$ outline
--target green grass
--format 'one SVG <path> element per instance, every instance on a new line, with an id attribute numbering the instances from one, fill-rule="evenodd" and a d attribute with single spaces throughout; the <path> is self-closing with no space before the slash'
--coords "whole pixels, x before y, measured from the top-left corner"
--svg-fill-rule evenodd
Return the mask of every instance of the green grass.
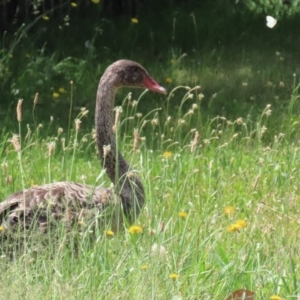
<path id="1" fill-rule="evenodd" d="M 64 17 L 27 24 L 15 34 L 5 34 L 0 45 L 1 112 L 0 157 L 0 200 L 14 192 L 35 185 L 67 180 L 109 186 L 110 182 L 101 169 L 92 130 L 97 83 L 106 66 L 119 58 L 130 58 L 142 63 L 153 77 L 169 90 L 167 98 L 148 92 L 121 90 L 115 104 L 123 107 L 119 137 L 121 150 L 134 169 L 138 171 L 146 189 L 146 205 L 136 223 L 144 229 L 142 234 L 131 235 L 127 228 L 112 237 L 106 235 L 105 230 L 110 229 L 110 223 L 94 232 L 84 228 L 80 233 L 67 234 L 63 226 L 57 227 L 58 240 L 53 240 L 50 232 L 43 237 L 33 232 L 30 243 L 11 261 L 4 252 L 0 253 L 1 299 L 188 299 L 224 299 L 235 290 L 243 288 L 255 291 L 258 299 L 268 299 L 275 293 L 285 299 L 299 299 L 299 178 L 299 48 L 298 19 L 281 20 L 273 30 L 266 28 L 264 18 L 229 12 L 233 8 L 225 3 L 214 8 L 191 5 L 176 8 L 154 7 L 138 12 L 139 24 L 132 24 L 127 16 L 109 20 L 103 19 L 96 9 L 86 16 L 83 11 L 73 9 L 70 26 L 57 30 Z M 14 133 L 21 133 L 22 151 L 19 156 L 10 141 Z M 23 98 L 23 122 L 17 123 L 15 109 L 18 98 Z M 238 220 L 246 220 L 247 226 L 236 233 L 226 230 Z M 134 129 L 138 129 L 141 138 L 138 152 L 132 151 Z M 190 147 L 197 130 L 201 136 L 193 154 Z M 76 117 L 82 120 L 80 132 L 76 132 L 74 121 Z M 224 213 L 224 207 L 235 207 L 235 213 L 229 216 Z M 165 247 L 164 255 L 152 250 L 154 245 Z M 81 115 L 80 106 L 85 106 L 89 111 L 86 117 Z M 38 105 L 33 104 L 34 94 L 39 92 Z M 84 48 L 84 42 L 91 41 L 93 48 Z M 55 144 L 54 152 L 49 157 L 49 148 Z M 169 279 L 172 273 L 179 275 L 176 280 Z M 8 246 L 18 248 L 17 240 Z M 180 217 L 179 212 L 188 213 L 186 218 Z M 164 157 L 164 152 L 171 152 L 171 157 Z M 216 15 L 216 19 L 206 17 Z"/>
<path id="2" fill-rule="evenodd" d="M 273 107 L 266 107 L 257 118 L 229 120 L 223 117 L 203 118 L 199 106 L 187 115 L 192 104 L 198 104 L 196 89 L 183 96 L 175 117 L 165 123 L 172 103 L 158 113 L 154 111 L 140 118 L 134 114 L 139 111 L 139 106 L 131 107 L 129 97 L 124 99 L 121 125 L 120 144 L 126 158 L 140 174 L 146 190 L 147 202 L 136 224 L 144 229 L 142 234 L 130 234 L 127 228 L 122 232 L 110 237 L 105 234 L 110 225 L 96 230 L 95 234 L 87 230 L 78 235 L 67 235 L 63 227 L 57 227 L 59 239 L 53 242 L 50 235 L 46 235 L 42 242 L 32 233 L 32 243 L 11 262 L 3 252 L 0 258 L 1 299 L 38 299 L 42 296 L 46 299 L 222 299 L 235 290 L 244 288 L 255 291 L 258 299 L 267 299 L 275 293 L 286 299 L 295 299 L 299 294 L 299 219 L 299 144 L 298 139 L 299 125 L 291 120 L 284 123 L 278 132 L 268 134 L 268 124 L 274 122 Z M 94 184 L 101 171 L 92 133 L 88 134 L 72 129 L 69 141 L 67 129 L 60 135 L 41 134 L 47 127 L 33 129 L 29 137 L 23 132 L 21 160 L 9 142 L 10 134 L 3 133 L 0 143 L 2 163 L 0 197 L 4 198 L 13 192 L 32 185 L 65 180 L 71 180 Z M 132 152 L 134 128 L 138 128 L 142 138 L 147 131 L 150 137 L 140 143 L 138 152 Z M 235 233 L 226 230 L 238 220 L 245 220 L 248 225 Z M 288 116 L 293 116 L 293 103 L 298 101 L 296 89 L 290 100 L 290 110 L 283 112 Z M 194 127 L 200 132 L 200 140 L 192 154 L 191 143 L 195 134 Z M 233 215 L 224 215 L 224 208 L 230 206 L 236 208 Z M 48 152 L 49 142 L 55 142 L 56 146 L 50 158 Z M 110 183 L 106 177 L 100 177 L 107 187 Z M 66 149 L 62 147 L 61 138 L 66 138 Z M 178 279 L 169 279 L 172 273 L 179 275 Z M 85 128 L 86 118 L 82 117 L 81 127 Z M 178 216 L 180 212 L 187 212 L 186 218 Z M 164 157 L 165 151 L 172 152 L 170 157 Z M 13 179 L 11 185 L 6 181 L 10 175 Z M 162 247 L 161 253 L 152 247 Z M 140 97 L 141 105 L 146 94 Z M 154 98 L 162 97 L 150 94 Z"/>

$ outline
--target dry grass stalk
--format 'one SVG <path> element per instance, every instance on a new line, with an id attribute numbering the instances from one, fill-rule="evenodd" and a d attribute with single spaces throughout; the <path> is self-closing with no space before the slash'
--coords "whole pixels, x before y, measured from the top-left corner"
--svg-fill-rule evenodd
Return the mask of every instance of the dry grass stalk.
<path id="1" fill-rule="evenodd" d="M 66 151 L 67 148 L 65 143 L 65 141 L 66 143 L 65 138 L 61 138 L 61 142 L 63 151 Z"/>
<path id="2" fill-rule="evenodd" d="M 29 124 L 27 124 L 27 133 L 25 137 L 25 140 L 29 139 L 31 135 L 31 130 Z"/>
<path id="3" fill-rule="evenodd" d="M 200 136 L 198 131 L 196 131 L 195 134 L 194 138 L 191 144 L 191 153 L 192 153 L 194 152 L 196 147 L 199 142 L 199 136 Z"/>
<path id="4" fill-rule="evenodd" d="M 23 99 L 19 99 L 18 102 L 16 110 L 17 114 L 17 121 L 20 122 L 22 121 L 22 105 Z"/>
<path id="5" fill-rule="evenodd" d="M 254 191 L 257 187 L 260 179 L 260 178 L 259 174 L 255 179 L 253 186 Z"/>
<path id="6" fill-rule="evenodd" d="M 134 136 L 133 151 L 137 152 L 136 151 L 138 150 L 139 146 L 139 134 L 137 129 L 134 129 Z"/>

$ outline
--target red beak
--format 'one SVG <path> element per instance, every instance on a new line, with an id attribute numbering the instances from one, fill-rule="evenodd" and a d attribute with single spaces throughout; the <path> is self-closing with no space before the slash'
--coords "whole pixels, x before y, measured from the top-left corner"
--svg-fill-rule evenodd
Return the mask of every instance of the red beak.
<path id="1" fill-rule="evenodd" d="M 149 76 L 145 76 L 143 83 L 143 86 L 148 89 L 152 91 L 164 94 L 167 94 L 167 90 L 158 84 L 154 79 Z"/>

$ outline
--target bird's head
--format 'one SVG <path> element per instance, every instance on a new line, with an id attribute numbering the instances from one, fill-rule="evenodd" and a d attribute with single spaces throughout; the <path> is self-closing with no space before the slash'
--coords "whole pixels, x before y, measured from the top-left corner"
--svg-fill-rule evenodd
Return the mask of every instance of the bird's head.
<path id="1" fill-rule="evenodd" d="M 152 91 L 160 93 L 165 94 L 167 93 L 166 89 L 159 85 L 153 78 L 149 76 L 148 72 L 139 64 L 135 62 L 128 60 L 119 60 L 108 67 L 105 73 L 109 73 L 114 75 L 116 85 L 119 87 L 127 86 L 128 87 L 139 87 L 148 89 Z"/>

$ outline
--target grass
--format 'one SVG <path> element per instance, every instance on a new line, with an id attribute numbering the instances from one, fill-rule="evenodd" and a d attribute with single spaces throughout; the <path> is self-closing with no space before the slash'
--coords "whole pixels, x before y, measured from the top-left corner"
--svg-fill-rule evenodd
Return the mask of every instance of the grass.
<path id="1" fill-rule="evenodd" d="M 92 240 L 90 230 L 83 230 L 81 234 L 68 237 L 62 226 L 58 228 L 59 239 L 54 243 L 47 234 L 42 244 L 37 242 L 35 234 L 31 237 L 37 246 L 28 246 L 20 256 L 10 262 L 3 252 L 0 259 L 1 299 L 38 299 L 41 295 L 47 299 L 223 299 L 235 290 L 244 288 L 255 291 L 258 299 L 267 299 L 275 293 L 284 299 L 296 299 L 299 294 L 298 272 L 299 208 L 299 159 L 298 124 L 285 122 L 280 131 L 270 135 L 266 127 L 273 118 L 273 107 L 267 106 L 255 120 L 238 118 L 233 121 L 220 116 L 207 120 L 203 118 L 197 97 L 197 88 L 185 90 L 176 117 L 166 120 L 170 113 L 172 96 L 168 95 L 166 110 L 148 112 L 147 116 L 138 117 L 139 106 L 132 104 L 132 98 L 124 97 L 121 125 L 120 146 L 133 167 L 139 171 L 146 190 L 147 203 L 136 223 L 144 232 L 131 234 L 127 228 L 121 233 L 107 236 L 106 231 L 109 227 L 99 229 Z M 97 157 L 93 133 L 86 134 L 76 130 L 73 125 L 68 139 L 68 131 L 54 135 L 41 135 L 41 130 L 48 130 L 37 126 L 30 134 L 23 132 L 22 151 L 19 157 L 9 141 L 10 134 L 3 133 L 1 140 L 1 199 L 13 192 L 32 185 L 65 180 L 71 180 L 93 184 L 99 174 L 106 187 L 110 184 L 107 178 L 103 177 Z M 140 142 L 138 152 L 132 152 L 134 127 L 138 129 L 141 137 L 147 132 L 151 132 L 152 139 Z M 285 115 L 293 114 L 293 106 L 298 98 L 296 88 Z M 192 154 L 191 145 L 195 135 L 195 127 L 201 136 Z M 231 227 L 239 220 L 243 220 L 245 226 Z M 85 126 L 86 119 L 81 115 L 81 129 Z M 145 95 L 143 91 L 138 102 L 143 102 Z M 49 145 L 56 146 L 49 156 Z M 191 110 L 183 108 L 186 101 Z M 66 144 L 62 145 L 63 137 Z"/>
<path id="2" fill-rule="evenodd" d="M 83 10 L 70 14 L 70 27 L 59 23 L 62 19 L 39 20 L 22 26 L 15 35 L 4 34 L 0 47 L 1 110 L 0 157 L 0 200 L 14 192 L 35 185 L 67 180 L 92 184 L 111 185 L 98 160 L 92 123 L 97 82 L 108 63 L 121 58 L 131 58 L 143 64 L 154 78 L 169 89 L 167 98 L 147 92 L 124 90 L 118 94 L 116 105 L 122 107 L 119 146 L 132 167 L 138 171 L 146 189 L 146 205 L 135 225 L 143 228 L 143 233 L 130 234 L 128 227 L 121 234 L 107 235 L 110 224 L 93 233 L 83 227 L 79 234 L 68 235 L 60 225 L 55 232 L 59 238 L 54 243 L 50 233 L 42 237 L 32 232 L 30 244 L 12 261 L 1 249 L 0 257 L 1 299 L 59 299 L 224 299 L 233 291 L 243 288 L 256 292 L 257 299 L 269 299 L 273 294 L 285 299 L 299 299 L 299 187 L 299 54 L 298 19 L 280 20 L 273 30 L 267 29 L 263 18 L 227 12 L 233 8 L 226 3 L 212 8 L 193 6 L 170 8 L 140 11 L 138 24 L 132 24 L 127 16 L 112 20 L 101 19 L 96 9 L 85 19 Z M 17 153 L 10 140 L 15 133 L 21 136 L 21 152 Z M 22 105 L 22 121 L 17 122 L 15 109 L 18 98 L 24 98 Z M 140 136 L 138 151 L 133 151 L 135 128 Z M 81 119 L 80 130 L 75 129 L 75 119 Z M 243 220 L 247 226 L 236 225 L 237 220 Z M 211 21 L 212 10 L 219 17 Z M 18 247 L 18 239 L 9 246 Z M 38 91 L 38 103 L 33 102 Z M 84 47 L 87 40 L 92 47 Z M 79 110 L 85 106 L 89 112 Z M 194 140 L 195 150 L 190 152 Z M 160 26 L 154 26 L 159 18 Z"/>

